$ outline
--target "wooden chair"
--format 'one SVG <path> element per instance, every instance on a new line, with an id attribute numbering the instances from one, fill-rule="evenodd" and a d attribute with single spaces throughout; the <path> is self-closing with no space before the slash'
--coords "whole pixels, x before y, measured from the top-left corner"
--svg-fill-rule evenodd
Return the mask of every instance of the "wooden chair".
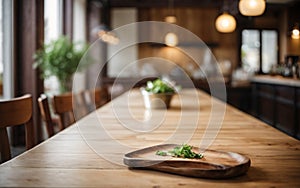
<path id="1" fill-rule="evenodd" d="M 87 110 L 88 112 L 89 113 L 93 111 L 92 100 L 90 90 L 84 90 L 80 92 L 80 95 L 84 102 Z"/>
<path id="2" fill-rule="evenodd" d="M 58 125 L 59 125 L 60 130 L 61 130 L 67 127 L 71 124 L 75 122 L 75 119 L 73 109 L 73 101 L 72 103 L 73 98 L 72 93 L 66 93 L 68 94 L 57 95 L 53 96 L 53 107 L 54 113 L 56 113 L 59 117 Z"/>
<path id="3" fill-rule="evenodd" d="M 81 95 L 85 102 L 86 107 L 87 107 L 89 113 L 93 111 L 101 106 L 101 91 L 100 89 L 97 89 L 93 90 L 85 90 L 81 92 Z"/>
<path id="4" fill-rule="evenodd" d="M 76 119 L 80 119 L 88 114 L 89 112 L 86 102 L 86 101 L 83 94 L 82 93 L 82 92 L 78 93 L 73 94 L 74 99 L 73 104 L 73 109 Z"/>
<path id="5" fill-rule="evenodd" d="M 32 106 L 32 96 L 28 94 L 21 97 L 18 97 L 10 100 L 0 101 L 0 139 L 1 163 L 11 159 L 11 154 L 10 147 L 7 130 L 7 127 L 21 125 L 25 124 L 26 144 L 26 149 L 29 149 L 33 147 L 35 142 L 34 131 L 32 120 L 33 107 Z"/>
<path id="6" fill-rule="evenodd" d="M 43 120 L 45 123 L 47 131 L 48 137 L 54 136 L 55 132 L 54 128 L 55 124 L 51 115 L 51 113 L 49 105 L 48 98 L 45 94 L 41 94 L 41 95 L 38 99 L 39 108 L 41 113 L 41 116 Z"/>
<path id="7" fill-rule="evenodd" d="M 81 91 L 81 95 L 85 102 L 86 107 L 87 105 L 88 112 L 91 112 L 98 108 L 99 108 L 103 105 L 108 102 L 108 91 L 105 89 L 107 88 L 96 88 L 94 89 Z"/>
<path id="8" fill-rule="evenodd" d="M 96 104 L 95 105 L 96 109 L 99 108 L 107 102 L 103 100 L 104 90 L 101 88 L 96 88 L 96 89 L 91 92 L 90 91 L 92 101 Z"/>
<path id="9" fill-rule="evenodd" d="M 101 101 L 101 105 L 103 105 L 110 101 L 111 99 L 111 98 L 108 87 L 107 86 L 103 86 L 101 89 L 101 95 L 100 93 Z"/>

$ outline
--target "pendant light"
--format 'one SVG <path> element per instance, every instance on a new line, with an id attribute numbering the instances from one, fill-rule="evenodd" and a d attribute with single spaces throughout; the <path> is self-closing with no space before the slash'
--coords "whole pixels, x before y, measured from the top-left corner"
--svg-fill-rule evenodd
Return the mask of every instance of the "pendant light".
<path id="1" fill-rule="evenodd" d="M 174 16 L 171 15 L 170 16 L 166 16 L 165 18 L 165 22 L 170 23 L 176 23 L 177 19 L 176 16 L 172 15 Z"/>
<path id="2" fill-rule="evenodd" d="M 176 34 L 172 32 L 168 32 L 170 33 L 167 33 L 164 40 L 165 44 L 171 47 L 175 47 L 178 43 L 178 38 Z M 169 16 L 166 16 L 165 18 L 165 22 L 173 24 L 176 23 L 177 19 L 174 13 L 173 8 L 174 4 L 173 0 L 169 0 Z"/>
<path id="3" fill-rule="evenodd" d="M 221 10 L 222 14 L 219 15 L 215 21 L 215 26 L 218 32 L 219 31 L 221 33 L 229 33 L 233 32 L 236 28 L 236 19 L 228 12 L 234 12 L 233 8 L 234 4 L 230 4 L 232 5 L 230 7 L 229 4 L 227 0 L 224 0 L 223 3 L 223 7 L 222 5 Z"/>
<path id="4" fill-rule="evenodd" d="M 228 13 L 226 12 L 223 13 L 217 17 L 216 21 L 215 22 L 215 26 L 217 30 L 218 31 L 222 33 L 229 33 L 233 32 L 236 28 L 236 21 L 234 17 Z"/>
<path id="5" fill-rule="evenodd" d="M 292 32 L 291 33 L 291 38 L 294 39 L 300 39 L 300 35 L 299 26 L 297 22 L 293 28 Z"/>
<path id="6" fill-rule="evenodd" d="M 247 16 L 258 16 L 263 14 L 265 10 L 266 6 L 266 4 L 265 0 L 240 0 L 239 3 L 239 10 L 242 15 Z"/>
<path id="7" fill-rule="evenodd" d="M 168 3 L 168 10 L 169 14 L 168 12 L 169 15 L 165 17 L 165 22 L 170 23 L 176 23 L 177 19 L 174 13 L 174 2 L 173 0 L 169 0 Z"/>
<path id="8" fill-rule="evenodd" d="M 177 35 L 171 32 L 170 32 L 166 34 L 165 39 L 165 44 L 171 47 L 173 47 L 177 45 L 178 43 L 178 39 Z"/>

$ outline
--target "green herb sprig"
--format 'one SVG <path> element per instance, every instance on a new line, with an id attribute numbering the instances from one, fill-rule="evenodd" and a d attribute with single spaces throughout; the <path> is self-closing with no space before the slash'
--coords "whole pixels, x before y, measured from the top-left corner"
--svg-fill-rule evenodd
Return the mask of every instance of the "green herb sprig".
<path id="1" fill-rule="evenodd" d="M 200 153 L 196 153 L 192 151 L 193 146 L 186 144 L 184 144 L 180 146 L 177 146 L 170 151 L 158 151 L 157 150 L 156 155 L 165 156 L 169 156 L 183 158 L 200 159 L 204 157 L 204 155 Z"/>
<path id="2" fill-rule="evenodd" d="M 157 79 L 153 81 L 148 81 L 147 84 L 146 88 L 145 88 L 147 92 L 156 93 L 154 94 L 161 93 L 175 93 L 175 90 L 171 85 L 164 81 L 160 79 Z"/>

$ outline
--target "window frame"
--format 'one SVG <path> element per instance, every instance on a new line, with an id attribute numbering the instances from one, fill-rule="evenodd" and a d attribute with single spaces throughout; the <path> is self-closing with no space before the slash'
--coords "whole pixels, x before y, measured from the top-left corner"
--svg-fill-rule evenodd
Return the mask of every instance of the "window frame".
<path id="1" fill-rule="evenodd" d="M 262 32 L 265 31 L 276 31 L 277 35 L 277 64 L 281 63 L 280 62 L 280 33 L 278 29 L 276 28 L 263 28 L 249 27 L 245 27 L 240 30 L 239 37 L 239 55 L 240 67 L 242 67 L 242 58 L 241 54 L 242 40 L 242 32 L 245 30 L 255 30 L 259 31 L 259 40 L 260 44 L 259 51 L 259 71 L 254 73 L 261 74 L 269 74 L 262 71 Z"/>

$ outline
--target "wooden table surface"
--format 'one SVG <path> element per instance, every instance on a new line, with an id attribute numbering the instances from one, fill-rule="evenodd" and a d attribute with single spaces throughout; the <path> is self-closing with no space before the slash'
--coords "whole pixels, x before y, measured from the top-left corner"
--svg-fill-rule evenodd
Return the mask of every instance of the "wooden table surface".
<path id="1" fill-rule="evenodd" d="M 0 187 L 290 187 L 300 187 L 300 142 L 248 115 L 211 97 L 200 91 L 192 90 L 183 90 L 179 96 L 173 98 L 170 110 L 145 110 L 142 101 L 142 97 L 138 91 L 134 90 L 126 93 L 94 112 L 80 120 L 75 124 L 30 150 L 0 166 Z M 130 169 L 122 164 L 122 157 L 127 152 L 153 145 L 167 143 L 178 143 L 183 142 L 198 146 L 203 146 L 211 144 L 208 149 L 236 152 L 248 156 L 251 160 L 251 166 L 246 174 L 235 178 L 218 180 L 186 177 L 154 171 Z M 212 117 L 212 103 L 218 111 Z M 218 121 L 222 122 L 222 128 L 218 128 Z M 222 119 L 222 109 L 226 110 Z M 210 123 L 210 127 L 206 126 Z"/>

